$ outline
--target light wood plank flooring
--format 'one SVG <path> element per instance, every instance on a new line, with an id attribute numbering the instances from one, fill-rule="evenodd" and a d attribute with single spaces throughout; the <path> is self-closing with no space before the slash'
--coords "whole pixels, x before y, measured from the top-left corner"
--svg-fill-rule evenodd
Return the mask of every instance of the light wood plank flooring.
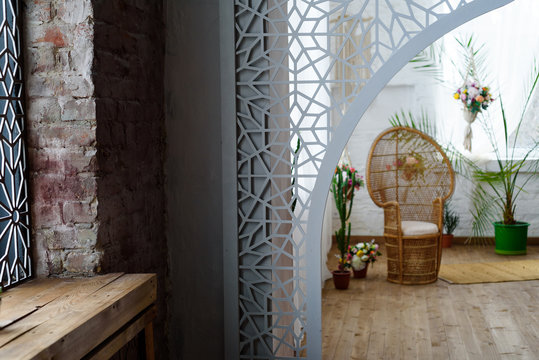
<path id="1" fill-rule="evenodd" d="M 366 279 L 352 279 L 348 291 L 335 290 L 331 279 L 327 280 L 322 293 L 323 337 L 323 359 L 496 359 L 539 359 L 539 281 L 532 281 L 463 285 L 451 285 L 441 280 L 429 285 L 398 285 L 386 281 L 386 261 L 383 255 L 369 270 Z M 528 246 L 528 255 L 508 257 L 496 255 L 493 247 L 455 245 L 448 249 L 443 249 L 442 263 L 488 262 L 524 259 L 539 259 L 539 246 Z M 331 270 L 336 268 L 335 245 L 328 257 L 328 265 Z"/>

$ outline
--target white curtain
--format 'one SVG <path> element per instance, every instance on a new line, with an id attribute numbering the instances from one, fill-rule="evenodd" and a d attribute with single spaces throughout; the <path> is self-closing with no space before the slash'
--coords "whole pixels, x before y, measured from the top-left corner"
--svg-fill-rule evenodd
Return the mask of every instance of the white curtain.
<path id="1" fill-rule="evenodd" d="M 450 141 L 462 150 L 465 124 L 463 117 L 463 105 L 452 97 L 457 87 L 461 86 L 463 81 L 450 63 L 451 59 L 459 60 L 458 45 L 454 38 L 463 39 L 472 34 L 478 44 L 485 43 L 485 48 L 480 50 L 486 54 L 487 75 L 485 79 L 479 79 L 484 86 L 490 86 L 496 99 L 485 114 L 493 123 L 498 142 L 502 141 L 503 133 L 499 94 L 502 96 L 506 117 L 509 123 L 509 134 L 514 130 L 519 119 L 526 95 L 534 58 L 539 61 L 539 38 L 537 30 L 539 26 L 539 0 L 517 0 L 508 5 L 468 22 L 442 38 L 446 55 L 443 61 L 445 84 L 450 84 L 454 86 L 444 86 L 438 93 L 439 98 L 436 117 L 446 141 Z M 491 151 L 490 143 L 477 119 L 473 126 L 472 154 L 480 155 Z"/>
<path id="2" fill-rule="evenodd" d="M 327 200 L 322 233 L 322 243 L 321 256 L 322 272 L 321 276 L 322 280 L 322 288 L 324 284 L 324 281 L 332 277 L 332 275 L 326 264 L 327 257 L 334 255 L 329 253 L 332 245 L 332 217 L 333 203 L 332 198 L 333 194 L 330 193 Z"/>

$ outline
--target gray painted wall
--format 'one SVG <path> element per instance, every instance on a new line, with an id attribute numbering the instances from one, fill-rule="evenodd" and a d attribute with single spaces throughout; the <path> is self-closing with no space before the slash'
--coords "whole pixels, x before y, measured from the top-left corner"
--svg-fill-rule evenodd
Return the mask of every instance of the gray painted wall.
<path id="1" fill-rule="evenodd" d="M 166 126 L 167 136 L 167 160 L 165 165 L 168 220 L 167 234 L 169 253 L 171 298 L 169 302 L 169 338 L 171 359 L 189 359 L 200 358 L 202 350 L 206 359 L 221 359 L 224 353 L 223 326 L 223 276 L 221 160 L 220 91 L 219 18 L 219 0 L 165 0 L 167 29 L 165 71 Z"/>

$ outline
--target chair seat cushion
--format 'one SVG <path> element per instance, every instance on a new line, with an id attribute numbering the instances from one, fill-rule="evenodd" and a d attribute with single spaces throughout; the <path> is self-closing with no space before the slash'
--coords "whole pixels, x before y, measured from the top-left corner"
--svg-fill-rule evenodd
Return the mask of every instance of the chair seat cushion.
<path id="1" fill-rule="evenodd" d="M 428 222 L 416 221 L 402 221 L 401 226 L 403 236 L 416 236 L 423 235 L 434 234 L 438 233 L 438 229 L 437 225 Z"/>

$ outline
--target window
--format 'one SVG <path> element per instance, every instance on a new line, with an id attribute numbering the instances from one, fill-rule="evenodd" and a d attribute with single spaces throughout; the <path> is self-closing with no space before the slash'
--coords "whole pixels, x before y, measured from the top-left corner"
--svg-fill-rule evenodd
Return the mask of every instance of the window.
<path id="1" fill-rule="evenodd" d="M 4 287 L 9 287 L 31 276 L 29 207 L 28 200 L 26 154 L 24 138 L 24 91 L 22 62 L 21 17 L 21 4 L 19 0 L 0 0 L 0 141 L 0 280 Z"/>

